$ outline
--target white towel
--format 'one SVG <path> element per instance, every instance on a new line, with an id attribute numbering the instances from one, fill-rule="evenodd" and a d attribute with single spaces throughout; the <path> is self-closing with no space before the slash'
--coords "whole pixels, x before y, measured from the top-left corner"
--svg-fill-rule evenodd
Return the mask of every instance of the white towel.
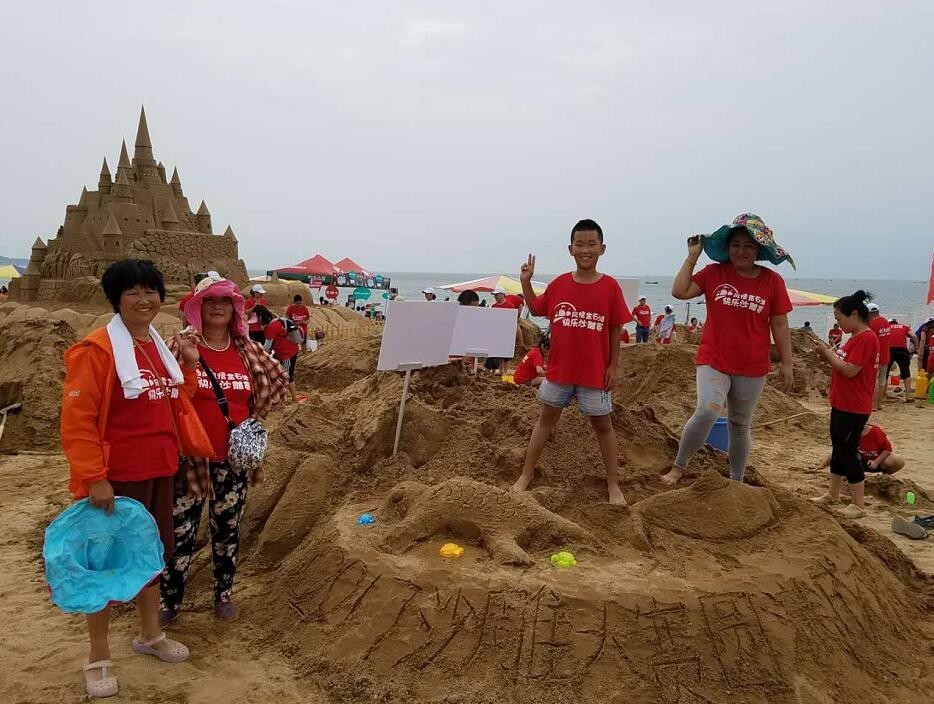
<path id="1" fill-rule="evenodd" d="M 135 352 L 133 339 L 120 315 L 116 314 L 107 326 L 107 331 L 114 353 L 116 371 L 126 399 L 135 399 L 141 394 L 144 388 Z M 183 374 L 179 365 L 161 337 L 154 328 L 150 325 L 150 335 L 157 348 L 160 358 L 170 377 L 172 385 L 181 385 L 184 381 Z"/>

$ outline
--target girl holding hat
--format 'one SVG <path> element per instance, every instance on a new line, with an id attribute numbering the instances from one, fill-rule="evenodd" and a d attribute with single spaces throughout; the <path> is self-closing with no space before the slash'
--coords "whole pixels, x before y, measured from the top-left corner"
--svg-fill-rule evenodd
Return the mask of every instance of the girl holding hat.
<path id="1" fill-rule="evenodd" d="M 685 472 L 692 456 L 704 443 L 713 425 L 724 410 L 728 416 L 731 479 L 742 482 L 751 445 L 750 422 L 770 369 L 770 345 L 773 337 L 781 357 L 779 379 L 782 387 L 790 388 L 793 382 L 791 342 L 787 316 L 792 307 L 783 278 L 776 272 L 755 263 L 763 259 L 775 264 L 792 259 L 774 240 L 771 229 L 756 215 L 742 214 L 709 236 L 694 236 L 688 239 L 688 256 L 674 279 L 671 292 L 676 299 L 687 300 L 703 295 L 706 300 L 708 313 L 697 354 L 697 403 L 695 412 L 684 427 L 674 465 L 661 479 L 671 485 L 677 483 Z M 695 274 L 694 269 L 703 250 L 714 262 Z"/>
<path id="2" fill-rule="evenodd" d="M 172 554 L 174 535 L 172 513 L 173 484 L 179 467 L 179 453 L 205 457 L 211 452 L 210 441 L 193 411 L 191 399 L 197 386 L 197 345 L 177 333 L 173 339 L 178 361 L 151 324 L 166 296 L 163 276 L 151 261 L 125 260 L 110 265 L 101 278 L 102 287 L 116 314 L 106 327 L 95 330 L 65 353 L 66 374 L 64 383 L 60 435 L 71 473 L 70 488 L 75 498 L 88 497 L 90 506 L 113 513 L 116 495 L 132 498 L 144 505 L 156 523 L 166 559 Z M 190 650 L 183 644 L 167 638 L 160 628 L 158 573 L 136 598 L 140 628 L 132 644 L 133 650 L 173 664 L 188 659 Z M 87 694 L 96 698 L 117 695 L 117 681 L 112 672 L 108 638 L 110 606 L 86 615 L 90 642 L 88 662 L 84 667 Z"/>
<path id="3" fill-rule="evenodd" d="M 280 364 L 266 353 L 261 345 L 250 338 L 244 315 L 244 298 L 234 283 L 217 275 L 201 280 L 187 304 L 184 313 L 191 325 L 198 355 L 196 367 L 197 379 L 194 407 L 211 440 L 212 450 L 207 461 L 198 465 L 198 476 L 185 481 L 181 476 L 175 484 L 174 508 L 175 549 L 164 571 L 161 585 L 162 607 L 159 620 L 165 625 L 176 618 L 182 601 L 205 499 L 209 497 L 209 514 L 212 549 L 215 614 L 226 621 L 236 619 L 240 612 L 231 597 L 239 546 L 239 530 L 246 499 L 248 482 L 259 483 L 264 478 L 261 466 L 249 477 L 235 471 L 227 461 L 230 429 L 250 417 L 261 419 L 284 397 L 289 382 Z M 227 399 L 227 416 L 222 412 L 214 381 Z"/>

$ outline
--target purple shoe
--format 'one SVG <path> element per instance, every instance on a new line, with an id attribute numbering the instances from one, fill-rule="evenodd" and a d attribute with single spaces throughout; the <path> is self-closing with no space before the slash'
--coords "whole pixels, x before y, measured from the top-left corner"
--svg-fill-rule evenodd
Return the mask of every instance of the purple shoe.
<path id="1" fill-rule="evenodd" d="M 159 612 L 159 621 L 160 627 L 164 627 L 171 623 L 179 616 L 179 609 L 161 608 Z"/>
<path id="2" fill-rule="evenodd" d="M 236 621 L 239 617 L 239 607 L 231 600 L 222 600 L 215 602 L 214 606 L 215 614 L 219 619 L 227 621 Z"/>

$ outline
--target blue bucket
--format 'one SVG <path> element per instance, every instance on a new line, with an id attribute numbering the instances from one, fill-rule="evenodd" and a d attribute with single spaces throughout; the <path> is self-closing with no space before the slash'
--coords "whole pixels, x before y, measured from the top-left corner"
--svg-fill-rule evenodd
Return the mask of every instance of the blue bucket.
<path id="1" fill-rule="evenodd" d="M 726 418 L 721 417 L 716 420 L 707 437 L 706 442 L 715 449 L 726 452 L 729 446 L 729 436 Z"/>

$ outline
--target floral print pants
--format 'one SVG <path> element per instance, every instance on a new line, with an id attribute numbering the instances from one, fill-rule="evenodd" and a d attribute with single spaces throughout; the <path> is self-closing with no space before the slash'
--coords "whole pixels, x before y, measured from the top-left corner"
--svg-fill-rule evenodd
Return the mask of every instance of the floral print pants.
<path id="1" fill-rule="evenodd" d="M 244 511 L 248 485 L 248 475 L 235 473 L 225 461 L 208 464 L 214 496 L 209 502 L 209 514 L 213 568 L 214 602 L 230 600 L 238 557 L 240 524 Z M 175 549 L 162 574 L 160 587 L 163 608 L 177 610 L 182 602 L 192 556 L 194 552 L 205 499 L 195 499 L 186 495 L 184 481 L 177 481 L 173 511 L 175 539 Z"/>

